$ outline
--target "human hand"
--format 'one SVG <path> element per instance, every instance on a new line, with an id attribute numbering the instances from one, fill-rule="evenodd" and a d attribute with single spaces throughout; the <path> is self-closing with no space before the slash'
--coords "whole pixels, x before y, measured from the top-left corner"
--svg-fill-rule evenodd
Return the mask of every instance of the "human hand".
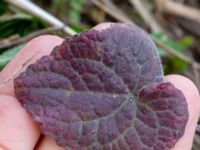
<path id="1" fill-rule="evenodd" d="M 51 138 L 44 136 L 41 137 L 41 133 L 37 123 L 34 122 L 24 108 L 23 108 L 15 97 L 14 92 L 13 84 L 13 80 L 10 80 L 6 85 L 0 88 L 0 150 L 57 150 L 63 150 L 63 148 L 57 146 Z M 187 100 L 189 113 L 189 118 L 184 135 L 177 143 L 172 150 L 190 150 L 191 148 L 196 126 L 198 119 L 200 111 L 200 100 L 198 91 L 194 84 L 188 79 L 184 77 L 176 75 L 170 75 L 165 77 L 166 81 L 173 83 L 175 86 L 183 92 Z M 47 36 L 41 36 L 34 39 L 27 43 L 24 47 L 8 65 L 4 69 L 0 74 L 0 84 L 10 76 L 14 74 L 16 70 L 18 70 L 23 66 L 25 62 L 34 56 L 33 59 L 26 64 L 24 68 L 28 65 L 32 63 L 39 58 L 44 55 L 48 55 L 55 46 L 62 43 L 63 39 L 55 36 L 45 35 Z M 95 27 L 98 31 L 106 28 L 110 26 L 110 24 L 101 24 Z"/>

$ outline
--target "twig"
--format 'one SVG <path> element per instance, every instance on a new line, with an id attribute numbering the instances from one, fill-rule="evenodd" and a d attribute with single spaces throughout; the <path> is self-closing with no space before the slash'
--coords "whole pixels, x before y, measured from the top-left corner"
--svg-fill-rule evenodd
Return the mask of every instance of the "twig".
<path id="1" fill-rule="evenodd" d="M 149 26 L 153 32 L 161 32 L 162 30 L 162 29 L 156 21 L 150 11 L 146 8 L 145 7 L 142 2 L 141 0 L 129 0 L 130 2 L 140 15 L 143 19 L 146 24 L 149 25 Z"/>
<path id="2" fill-rule="evenodd" d="M 131 23 L 131 19 L 121 10 L 112 2 L 110 1 L 112 0 L 101 0 L 105 5 L 114 11 L 114 12 L 119 14 L 125 17 L 125 19 L 126 17 L 128 21 L 129 19 Z"/>
<path id="3" fill-rule="evenodd" d="M 56 27 L 61 28 L 67 33 L 70 35 L 73 35 L 78 34 L 76 32 L 60 20 L 55 17 L 47 12 L 30 1 L 26 0 L 6 0 L 7 2 L 20 8 L 36 16 L 37 16 L 50 24 Z"/>
<path id="4" fill-rule="evenodd" d="M 110 8 L 105 5 L 97 0 L 91 0 L 92 3 L 101 9 L 114 18 L 122 22 L 134 24 L 134 22 L 130 20 L 130 19 L 114 11 Z"/>
<path id="5" fill-rule="evenodd" d="M 200 69 L 200 64 L 195 61 L 192 59 L 188 57 L 187 56 L 177 52 L 173 49 L 167 46 L 158 40 L 154 38 L 153 37 L 154 42 L 160 47 L 166 51 L 167 53 L 180 59 L 193 66 L 195 66 L 196 69 Z"/>
<path id="6" fill-rule="evenodd" d="M 200 10 L 197 9 L 189 6 L 187 6 L 181 3 L 175 2 L 171 0 L 155 0 L 156 2 L 157 7 L 161 12 L 170 14 L 179 16 L 184 17 L 186 18 L 194 21 L 200 23 Z"/>
<path id="7" fill-rule="evenodd" d="M 2 40 L 0 40 L 0 46 L 3 45 L 4 45 L 8 44 L 17 39 L 20 37 L 19 34 L 16 34 L 12 35 L 9 37 Z"/>
<path id="8" fill-rule="evenodd" d="M 0 49 L 13 47 L 15 46 L 29 41 L 35 37 L 38 37 L 36 36 L 52 33 L 54 31 L 61 30 L 61 28 L 51 27 L 49 28 L 43 29 L 32 33 L 27 36 L 16 40 L 5 44 L 4 45 L 0 45 Z"/>

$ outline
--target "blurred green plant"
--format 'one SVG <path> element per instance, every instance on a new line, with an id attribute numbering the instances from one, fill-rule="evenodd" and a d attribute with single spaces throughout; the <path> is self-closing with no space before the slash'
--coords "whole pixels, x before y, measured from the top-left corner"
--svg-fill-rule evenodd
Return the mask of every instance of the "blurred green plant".
<path id="1" fill-rule="evenodd" d="M 84 31 L 84 28 L 75 24 L 71 24 L 70 27 L 78 33 L 80 33 Z"/>
<path id="2" fill-rule="evenodd" d="M 20 34 L 18 35 L 23 36 L 36 30 L 39 29 L 47 27 L 47 25 L 39 19 L 33 16 L 32 16 L 25 14 L 15 14 L 17 15 L 8 16 L 0 18 L 0 39 L 6 38 L 14 34 Z"/>
<path id="3" fill-rule="evenodd" d="M 6 12 L 8 8 L 8 5 L 4 0 L 0 0 L 0 15 L 1 15 Z"/>
<path id="4" fill-rule="evenodd" d="M 192 45 L 193 41 L 191 37 L 189 36 L 185 36 L 181 38 L 181 39 L 177 41 L 173 40 L 168 37 L 163 33 L 162 32 L 160 33 L 152 33 L 151 35 L 153 39 L 157 40 L 168 47 L 169 47 L 179 53 L 183 53 L 186 50 Z M 176 73 L 182 73 L 187 69 L 188 65 L 187 63 L 182 60 L 170 55 L 164 50 L 162 48 L 158 48 L 158 51 L 161 57 L 162 57 L 163 63 L 164 72 L 165 74 Z"/>
<path id="5" fill-rule="evenodd" d="M 54 15 L 59 18 L 65 22 L 74 30 L 78 33 L 82 32 L 83 30 L 88 29 L 87 25 L 82 24 L 81 15 L 83 10 L 83 5 L 85 4 L 86 0 L 53 0 L 53 3 L 51 5 L 51 9 L 55 10 L 54 11 Z"/>
<path id="6" fill-rule="evenodd" d="M 69 17 L 75 22 L 77 22 L 81 20 L 81 15 L 80 15 L 83 8 L 84 0 L 66 0 L 70 5 L 71 6 L 71 10 L 69 12 Z"/>
<path id="7" fill-rule="evenodd" d="M 54 3 L 57 7 L 57 14 L 61 13 L 61 10 L 65 10 L 67 13 L 71 21 L 76 23 L 79 22 L 80 22 L 81 18 L 81 12 L 83 9 L 83 5 L 85 1 L 86 0 L 54 0 Z M 70 9 L 66 10 L 66 9 L 68 5 Z"/>
<path id="8" fill-rule="evenodd" d="M 23 48 L 24 44 L 22 45 L 20 45 L 13 48 L 9 49 L 0 55 L 0 69 L 1 71 L 4 67 L 16 54 L 18 52 Z"/>
<path id="9" fill-rule="evenodd" d="M 5 1 L 1 0 L 0 1 L 0 40 L 4 41 L 4 40 L 8 38 L 9 40 L 9 37 L 14 35 L 25 36 L 39 29 L 45 28 L 49 26 L 44 22 L 38 18 L 34 16 L 29 15 L 16 8 L 10 7 Z M 20 45 L 9 49 L 0 49 L 0 70 L 2 70 L 5 65 L 15 56 L 18 51 L 20 51 L 23 46 L 24 45 Z"/>

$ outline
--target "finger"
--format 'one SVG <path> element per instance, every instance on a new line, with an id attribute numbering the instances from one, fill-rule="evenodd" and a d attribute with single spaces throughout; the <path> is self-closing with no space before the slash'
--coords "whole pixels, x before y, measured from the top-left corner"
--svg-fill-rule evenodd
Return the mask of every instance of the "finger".
<path id="1" fill-rule="evenodd" d="M 28 61 L 27 65 L 32 63 L 42 56 L 45 55 L 50 54 L 50 53 L 54 47 L 60 44 L 63 40 L 63 39 L 56 36 L 48 35 L 43 35 L 45 36 L 40 36 L 32 40 L 25 45 L 22 49 L 14 58 L 2 71 L 0 74 L 0 85 L 2 85 L 3 81 L 7 80 L 9 78 L 15 74 L 15 72 L 21 72 L 22 70 L 20 68 Z M 14 97 L 13 81 L 13 77 L 6 85 L 0 88 L 0 94 L 6 94 L 13 95 Z M 23 67 L 23 70 L 26 68 L 27 67 Z"/>
<path id="2" fill-rule="evenodd" d="M 18 101 L 13 97 L 12 96 L 0 95 L 0 150 L 33 150 L 34 146 L 36 143 L 40 134 L 39 129 L 32 120 L 27 112 L 23 109 L 22 108 Z"/>
<path id="3" fill-rule="evenodd" d="M 174 86 L 182 91 L 186 98 L 188 104 L 189 118 L 189 119 L 186 126 L 185 132 L 182 138 L 180 139 L 172 150 L 191 150 L 193 140 L 195 132 L 196 127 L 198 120 L 200 112 L 200 101 L 199 94 L 198 90 L 192 81 L 182 76 L 176 75 L 170 75 L 165 77 L 168 82 L 170 82 L 175 85 Z"/>
<path id="4" fill-rule="evenodd" d="M 102 23 L 95 26 L 92 28 L 98 31 L 100 31 L 104 30 L 108 28 L 113 24 L 115 23 L 107 22 L 106 23 Z"/>

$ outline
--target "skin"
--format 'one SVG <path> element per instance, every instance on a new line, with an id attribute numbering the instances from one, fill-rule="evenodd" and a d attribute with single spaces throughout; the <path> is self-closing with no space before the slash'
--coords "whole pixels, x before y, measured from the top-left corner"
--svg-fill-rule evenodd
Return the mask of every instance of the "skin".
<path id="1" fill-rule="evenodd" d="M 20 104 L 14 95 L 13 80 L 10 80 L 6 85 L 0 88 L 0 123 L 0 150 L 49 150 L 63 150 L 63 148 L 57 146 L 55 142 L 50 138 L 46 136 L 41 136 L 41 134 L 37 123 L 32 120 L 31 117 L 26 111 Z M 199 93 L 196 87 L 193 82 L 185 77 L 177 75 L 169 75 L 165 77 L 165 80 L 172 83 L 179 89 L 183 92 L 187 100 L 189 113 L 189 118 L 184 135 L 177 143 L 172 150 L 191 150 L 192 142 L 200 112 L 200 100 Z M 50 53 L 55 46 L 62 43 L 63 39 L 59 37 L 50 35 L 46 35 L 44 36 L 40 36 L 34 39 L 27 43 L 24 47 L 8 65 L 4 69 L 0 74 L 0 85 L 5 80 L 17 70 L 28 60 L 32 58 L 20 71 L 20 72 L 24 70 L 26 66 L 34 62 L 39 58 L 44 55 L 50 54 Z M 104 23 L 93 27 L 97 30 L 103 30 L 109 27 L 111 23 Z"/>

